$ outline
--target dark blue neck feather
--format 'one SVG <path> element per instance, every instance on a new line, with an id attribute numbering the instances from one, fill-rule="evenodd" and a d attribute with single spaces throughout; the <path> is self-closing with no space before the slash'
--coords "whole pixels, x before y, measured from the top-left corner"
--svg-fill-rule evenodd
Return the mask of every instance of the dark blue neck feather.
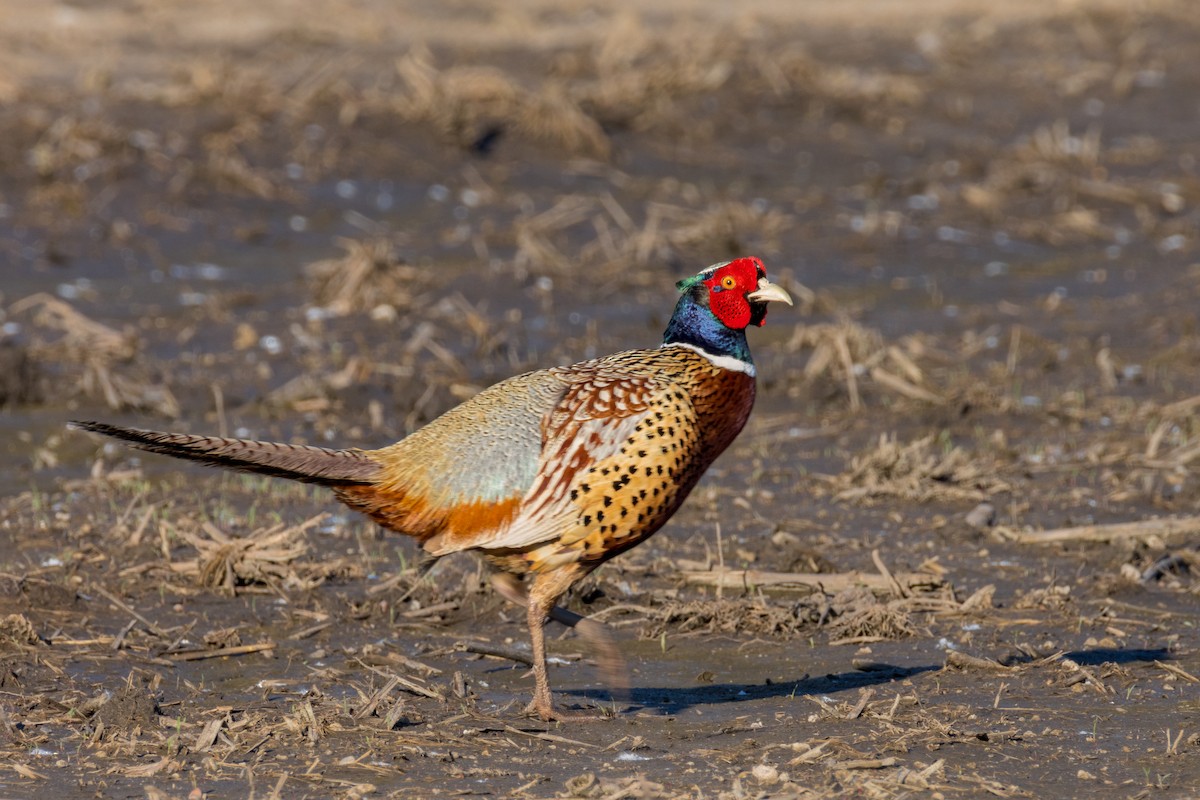
<path id="1" fill-rule="evenodd" d="M 678 343 L 692 345 L 712 355 L 733 357 L 748 364 L 753 364 L 744 329 L 732 329 L 721 323 L 708 307 L 697 300 L 693 291 L 687 291 L 680 299 L 664 334 L 663 344 Z"/>

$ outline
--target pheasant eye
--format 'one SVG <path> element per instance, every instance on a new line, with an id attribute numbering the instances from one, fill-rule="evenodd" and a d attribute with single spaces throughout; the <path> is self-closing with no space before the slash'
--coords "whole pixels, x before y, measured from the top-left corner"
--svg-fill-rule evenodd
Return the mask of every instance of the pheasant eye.
<path id="1" fill-rule="evenodd" d="M 726 276 L 722 279 L 721 284 L 724 289 L 733 289 L 736 285 L 736 279 L 732 276 Z"/>

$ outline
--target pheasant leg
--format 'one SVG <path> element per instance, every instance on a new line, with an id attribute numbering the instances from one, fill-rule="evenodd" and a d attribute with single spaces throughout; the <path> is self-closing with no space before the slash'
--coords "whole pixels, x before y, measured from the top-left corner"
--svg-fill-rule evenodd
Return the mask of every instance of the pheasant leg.
<path id="1" fill-rule="evenodd" d="M 549 618 L 577 631 L 584 639 L 593 651 L 604 682 L 615 701 L 628 702 L 629 694 L 628 668 L 616 640 L 608 626 L 554 604 L 548 613 Z M 492 586 L 501 596 L 516 605 L 529 607 L 529 598 L 525 586 L 517 577 L 509 573 L 494 573 L 491 577 Z"/>
<path id="2" fill-rule="evenodd" d="M 604 719 L 603 714 L 585 711 L 567 711 L 554 708 L 548 680 L 545 645 L 545 622 L 559 599 L 579 576 L 576 570 L 570 568 L 535 575 L 528 593 L 527 617 L 530 633 L 535 686 L 533 700 L 525 712 L 535 714 L 546 721 L 567 719 L 583 721 Z"/>
<path id="3" fill-rule="evenodd" d="M 529 602 L 527 606 L 527 618 L 531 639 L 533 663 L 532 667 L 535 681 L 534 697 L 528 711 L 534 711 L 544 720 L 549 721 L 556 718 L 554 710 L 548 680 L 545 650 L 544 631 L 546 616 L 557 598 L 549 597 Z"/>

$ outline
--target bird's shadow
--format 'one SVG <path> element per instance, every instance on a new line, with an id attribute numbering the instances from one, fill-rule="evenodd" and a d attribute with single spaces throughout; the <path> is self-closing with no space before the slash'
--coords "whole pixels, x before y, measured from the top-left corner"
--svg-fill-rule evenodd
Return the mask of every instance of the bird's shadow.
<path id="1" fill-rule="evenodd" d="M 1169 661 L 1173 658 L 1166 648 L 1149 649 L 1137 648 L 1096 648 L 1064 652 L 1061 658 L 1070 660 L 1082 666 L 1097 666 L 1107 663 L 1122 665 L 1137 662 Z M 1005 665 L 1016 666 L 1036 660 L 1032 657 L 1004 661 Z"/>
<path id="2" fill-rule="evenodd" d="M 818 696 L 887 683 L 930 671 L 941 670 L 941 664 L 903 667 L 888 665 L 868 671 L 856 671 L 818 676 L 805 676 L 792 680 L 761 683 L 724 683 L 702 684 L 690 687 L 635 687 L 624 697 L 615 697 L 606 689 L 565 689 L 562 693 L 599 703 L 617 702 L 627 704 L 627 711 L 651 710 L 666 715 L 676 714 L 694 707 L 785 697 Z"/>
<path id="3" fill-rule="evenodd" d="M 689 687 L 635 687 L 624 697 L 616 697 L 604 688 L 564 689 L 560 693 L 598 704 L 619 703 L 627 705 L 626 712 L 649 710 L 665 715 L 677 714 L 694 707 L 743 702 L 782 697 L 822 696 L 884 684 L 943 669 L 943 664 L 928 664 L 908 666 L 882 664 L 868 671 L 854 671 L 818 676 L 804 676 L 790 681 L 771 681 L 764 683 L 736 683 L 702 684 Z M 1065 652 L 1062 657 L 1091 668 L 1106 663 L 1124 664 L 1171 660 L 1171 655 L 1166 649 L 1114 648 L 1097 648 Z M 1018 666 L 1036 659 L 1007 660 L 1007 666 Z"/>

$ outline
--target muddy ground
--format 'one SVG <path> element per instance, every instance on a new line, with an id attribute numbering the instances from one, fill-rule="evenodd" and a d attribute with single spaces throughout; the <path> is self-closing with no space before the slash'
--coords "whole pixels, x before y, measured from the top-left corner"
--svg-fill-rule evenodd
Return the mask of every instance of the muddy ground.
<path id="1" fill-rule="evenodd" d="M 635 4 L 451 3 L 438 10 L 365 2 L 213 2 L 6 3 L 0 33 L 0 476 L 0 797 L 190 797 L 1192 797 L 1200 790 L 1199 482 L 1194 473 L 1200 385 L 1200 22 L 1189 0 L 1112 3 L 851 2 L 812 11 L 770 2 L 669 4 L 645 14 Z M 530 690 L 522 615 L 492 594 L 475 559 L 456 556 L 414 586 L 415 551 L 309 489 L 143 457 L 63 427 L 71 417 L 321 444 L 383 446 L 506 375 L 658 341 L 680 277 L 737 254 L 757 254 L 800 301 L 752 333 L 761 397 L 749 427 L 660 535 L 603 568 L 574 591 L 569 606 L 612 625 L 630 665 L 631 696 L 610 697 L 583 642 L 569 631 L 551 641 L 556 700 L 611 715 L 590 724 L 543 724 L 520 716 Z"/>

